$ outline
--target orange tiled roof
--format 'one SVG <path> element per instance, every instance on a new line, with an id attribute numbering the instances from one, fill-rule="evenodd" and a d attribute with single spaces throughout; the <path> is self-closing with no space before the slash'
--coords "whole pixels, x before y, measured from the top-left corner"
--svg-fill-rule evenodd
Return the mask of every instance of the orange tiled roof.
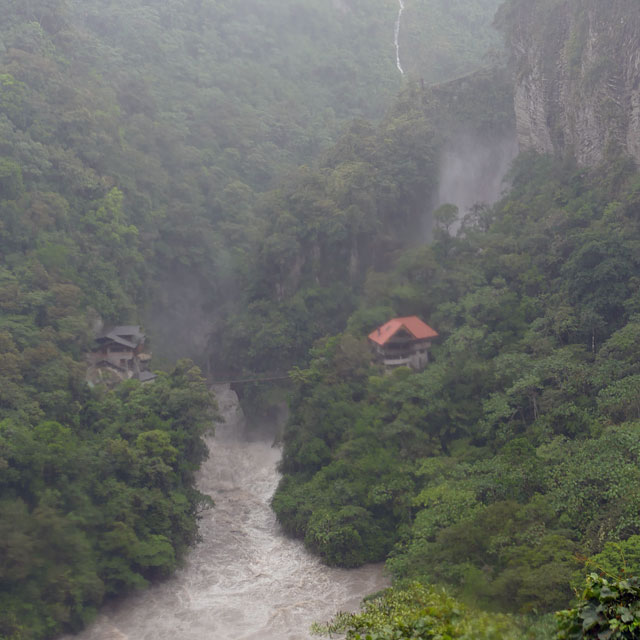
<path id="1" fill-rule="evenodd" d="M 395 335 L 399 330 L 403 328 L 417 340 L 432 338 L 437 337 L 438 333 L 416 316 L 394 318 L 369 334 L 369 339 L 381 346 L 385 345 L 387 341 Z"/>

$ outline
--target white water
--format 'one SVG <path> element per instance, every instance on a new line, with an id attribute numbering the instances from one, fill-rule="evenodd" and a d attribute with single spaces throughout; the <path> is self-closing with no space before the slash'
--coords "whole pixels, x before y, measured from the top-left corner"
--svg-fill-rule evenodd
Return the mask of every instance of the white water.
<path id="1" fill-rule="evenodd" d="M 387 585 L 380 565 L 351 570 L 329 569 L 304 550 L 301 543 L 282 536 L 269 503 L 279 478 L 275 468 L 281 453 L 267 438 L 250 441 L 243 438 L 243 419 L 237 407 L 237 396 L 227 388 L 218 386 L 216 392 L 221 409 L 227 420 L 207 442 L 212 454 L 201 470 L 198 482 L 200 490 L 214 497 L 217 507 L 205 513 L 200 525 L 202 540 L 189 556 L 185 566 L 170 580 L 106 608 L 92 626 L 75 638 L 81 640 L 305 640 L 312 637 L 307 630 L 313 621 L 326 621 L 338 610 L 356 609 L 364 596 Z"/>
<path id="2" fill-rule="evenodd" d="M 399 0 L 399 10 L 395 26 L 395 38 L 394 38 L 396 53 L 396 61 L 397 67 L 401 74 L 404 75 L 404 71 L 402 65 L 401 65 L 399 40 L 401 24 L 402 16 L 405 9 L 404 0 Z"/>

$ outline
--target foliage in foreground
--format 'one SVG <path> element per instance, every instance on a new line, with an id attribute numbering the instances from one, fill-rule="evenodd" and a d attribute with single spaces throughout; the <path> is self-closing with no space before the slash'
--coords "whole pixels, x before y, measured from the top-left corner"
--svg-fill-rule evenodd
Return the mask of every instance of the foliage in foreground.
<path id="1" fill-rule="evenodd" d="M 640 579 L 636 577 L 617 579 L 607 579 L 593 572 L 587 578 L 587 584 L 580 601 L 574 608 L 558 613 L 558 640 L 580 640 L 584 639 L 605 640 L 633 640 L 640 636 Z"/>
<path id="2" fill-rule="evenodd" d="M 441 589 L 415 582 L 390 588 L 366 602 L 363 612 L 353 614 L 341 613 L 328 623 L 312 627 L 318 635 L 346 634 L 347 640 L 453 640 L 457 638 L 480 640 L 502 639 L 510 640 L 633 640 L 640 636 L 640 579 L 634 577 L 608 579 L 593 572 L 586 578 L 586 585 L 580 599 L 572 609 L 557 612 L 555 626 L 552 615 L 536 618 L 481 612 L 467 607 Z"/>
<path id="3" fill-rule="evenodd" d="M 347 640 L 431 640 L 436 638 L 444 640 L 466 639 L 483 640 L 516 640 L 523 637 L 513 618 L 509 616 L 484 613 L 472 610 L 450 596 L 443 590 L 415 582 L 403 588 L 394 587 L 387 590 L 377 597 L 367 602 L 363 611 L 355 614 L 339 614 L 327 625 L 314 625 L 314 631 L 319 634 L 346 633 Z"/>

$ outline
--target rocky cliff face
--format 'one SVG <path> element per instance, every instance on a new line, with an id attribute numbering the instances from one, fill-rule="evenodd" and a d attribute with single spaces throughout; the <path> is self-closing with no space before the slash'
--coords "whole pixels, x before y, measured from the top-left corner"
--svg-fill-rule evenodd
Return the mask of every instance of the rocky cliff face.
<path id="1" fill-rule="evenodd" d="M 516 70 L 515 104 L 518 140 L 521 148 L 532 148 L 541 152 L 573 154 L 582 165 L 597 165 L 611 153 L 622 151 L 632 156 L 640 163 L 640 2 L 636 0 L 510 0 L 499 15 L 498 22 L 506 31 Z"/>

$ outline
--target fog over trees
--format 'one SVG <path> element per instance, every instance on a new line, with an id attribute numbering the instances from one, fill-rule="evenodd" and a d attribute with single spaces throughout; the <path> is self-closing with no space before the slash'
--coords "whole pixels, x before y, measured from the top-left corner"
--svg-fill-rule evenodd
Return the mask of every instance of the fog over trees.
<path id="1" fill-rule="evenodd" d="M 235 385 L 254 436 L 274 438 L 282 448 L 281 479 L 271 503 L 283 531 L 333 567 L 383 561 L 395 585 L 357 616 L 342 615 L 317 630 L 357 638 L 633 638 L 638 636 L 640 391 L 640 253 L 636 57 L 640 15 L 631 1 L 523 0 L 168 0 L 0 0 L 0 640 L 40 640 L 86 627 L 104 603 L 172 575 L 198 540 L 198 516 L 214 505 L 196 486 L 197 472 L 208 456 L 203 438 L 219 418 L 211 381 L 259 380 Z M 438 331 L 424 369 L 386 369 L 373 356 L 366 336 L 388 320 L 416 315 Z M 100 365 L 118 373 L 96 379 L 86 371 L 98 337 L 121 324 L 145 327 L 157 376 L 152 382 L 124 357 Z M 121 337 L 118 349 L 139 354 L 138 346 Z M 290 418 L 273 430 L 286 401 Z"/>

